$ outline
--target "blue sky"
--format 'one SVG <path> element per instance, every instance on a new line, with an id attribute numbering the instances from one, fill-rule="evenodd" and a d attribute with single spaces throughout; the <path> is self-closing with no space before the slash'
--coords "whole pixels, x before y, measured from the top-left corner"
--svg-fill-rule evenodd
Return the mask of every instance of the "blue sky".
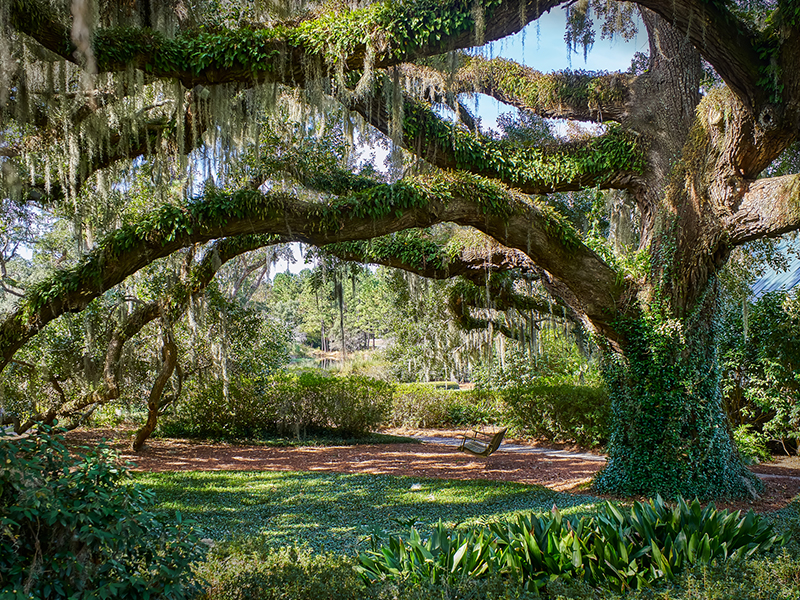
<path id="1" fill-rule="evenodd" d="M 513 60 L 542 72 L 549 72 L 571 68 L 575 70 L 608 71 L 627 70 L 631 64 L 631 60 L 636 52 L 648 52 L 647 36 L 643 28 L 639 26 L 639 32 L 634 39 L 627 41 L 620 38 L 614 40 L 600 39 L 600 34 L 597 30 L 595 43 L 584 62 L 582 51 L 569 57 L 564 37 L 566 26 L 566 12 L 562 10 L 553 10 L 527 26 L 523 31 L 488 45 L 482 50 L 487 57 L 501 57 Z M 494 128 L 497 115 L 510 110 L 496 100 L 480 95 L 478 109 L 484 128 Z"/>

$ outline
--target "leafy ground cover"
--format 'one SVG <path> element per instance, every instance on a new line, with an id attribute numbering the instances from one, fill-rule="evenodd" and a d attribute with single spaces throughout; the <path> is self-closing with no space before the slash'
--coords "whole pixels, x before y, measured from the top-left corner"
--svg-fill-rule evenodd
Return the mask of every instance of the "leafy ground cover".
<path id="1" fill-rule="evenodd" d="M 420 479 L 379 475 L 318 472 L 193 472 L 136 473 L 135 481 L 155 491 L 159 509 L 172 514 L 176 510 L 197 520 L 208 538 L 219 542 L 246 537 L 257 537 L 270 546 L 305 544 L 315 550 L 332 550 L 349 553 L 356 552 L 370 535 L 399 532 L 416 523 L 422 530 L 431 527 L 440 520 L 451 526 L 497 520 L 509 517 L 519 511 L 548 511 L 555 505 L 566 514 L 591 511 L 599 499 L 586 495 L 561 494 L 543 487 L 483 480 L 475 481 Z"/>
<path id="2" fill-rule="evenodd" d="M 423 479 L 382 475 L 318 472 L 186 471 L 134 474 L 135 481 L 156 491 L 157 509 L 169 514 L 177 510 L 197 520 L 205 535 L 214 540 L 214 548 L 197 572 L 206 582 L 205 600 L 327 600 L 336 600 L 511 599 L 542 597 L 561 600 L 724 600 L 800 600 L 800 500 L 766 516 L 778 532 L 788 532 L 794 537 L 786 547 L 738 561 L 719 561 L 707 566 L 693 565 L 675 580 L 660 582 L 638 590 L 615 590 L 560 578 L 550 581 L 538 592 L 524 589 L 524 585 L 505 578 L 472 579 L 464 578 L 445 582 L 385 580 L 369 584 L 355 576 L 356 554 L 370 547 L 371 537 L 406 533 L 413 524 L 424 536 L 435 530 L 440 520 L 445 528 L 464 528 L 515 519 L 520 513 L 550 513 L 555 504 L 564 516 L 593 515 L 601 506 L 600 500 L 591 496 L 556 492 L 540 486 L 492 481 Z"/>

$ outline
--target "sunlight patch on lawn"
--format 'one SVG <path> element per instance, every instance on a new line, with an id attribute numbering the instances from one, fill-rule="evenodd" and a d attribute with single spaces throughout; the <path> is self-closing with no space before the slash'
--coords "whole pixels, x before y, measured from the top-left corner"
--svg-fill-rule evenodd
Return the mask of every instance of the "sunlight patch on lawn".
<path id="1" fill-rule="evenodd" d="M 252 472 L 210 471 L 206 472 L 140 473 L 133 476 L 137 482 L 156 491 L 158 509 L 167 512 L 178 510 L 186 516 L 196 519 L 207 537 L 220 541 L 247 536 L 257 536 L 275 546 L 304 542 L 313 548 L 349 552 L 356 550 L 370 534 L 404 531 L 412 523 L 423 530 L 440 520 L 451 526 L 502 519 L 521 511 L 547 512 L 555 504 L 566 513 L 591 511 L 599 500 L 593 497 L 559 493 L 540 486 L 490 481 L 437 480 L 379 475 L 296 472 Z"/>

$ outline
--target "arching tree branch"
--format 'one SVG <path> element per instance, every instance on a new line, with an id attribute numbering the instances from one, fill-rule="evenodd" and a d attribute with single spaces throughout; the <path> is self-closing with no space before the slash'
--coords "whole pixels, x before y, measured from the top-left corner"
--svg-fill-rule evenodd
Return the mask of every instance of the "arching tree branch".
<path id="1" fill-rule="evenodd" d="M 480 229 L 503 244 L 524 251 L 535 263 L 572 290 L 581 303 L 572 308 L 586 315 L 596 328 L 615 338 L 610 324 L 626 285 L 618 279 L 616 272 L 584 245 L 566 222 L 553 211 L 481 178 L 463 174 L 409 179 L 390 185 L 384 184 L 326 203 L 301 201 L 288 194 L 243 191 L 230 195 L 213 192 L 182 207 L 166 206 L 111 234 L 76 267 L 60 272 L 29 290 L 19 307 L 0 324 L 0 345 L 4 366 L 22 344 L 60 314 L 83 310 L 89 302 L 150 262 L 189 245 L 213 239 L 250 233 L 269 233 L 319 246 L 338 241 L 367 239 L 405 229 L 447 221 Z"/>
<path id="2" fill-rule="evenodd" d="M 90 407 L 100 406 L 120 397 L 121 392 L 119 374 L 124 346 L 148 324 L 161 317 L 172 323 L 178 321 L 184 314 L 192 297 L 202 293 L 222 266 L 235 257 L 252 250 L 280 242 L 280 237 L 265 235 L 243 235 L 236 237 L 217 240 L 207 248 L 201 261 L 192 267 L 191 263 L 194 253 L 187 257 L 180 281 L 172 286 L 157 300 L 144 303 L 139 306 L 114 328 L 105 355 L 102 378 L 99 385 L 89 393 L 72 401 L 54 405 L 45 413 L 41 413 L 29 419 L 24 425 L 16 424 L 17 433 L 23 432 L 39 421 L 52 420 L 58 416 L 73 415 Z M 34 365 L 25 363 L 26 367 L 35 369 Z"/>

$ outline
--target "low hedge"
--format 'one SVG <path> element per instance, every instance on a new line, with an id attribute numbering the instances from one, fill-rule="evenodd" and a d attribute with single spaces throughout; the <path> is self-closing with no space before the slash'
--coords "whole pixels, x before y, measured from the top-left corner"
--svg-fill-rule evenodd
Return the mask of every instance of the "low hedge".
<path id="1" fill-rule="evenodd" d="M 541 385 L 502 390 L 502 409 L 504 422 L 515 431 L 529 437 L 558 442 L 575 443 L 584 447 L 594 447 L 605 444 L 609 435 L 610 403 L 607 391 L 604 386 L 578 386 L 566 385 Z"/>
<path id="2" fill-rule="evenodd" d="M 389 383 L 361 376 L 334 376 L 323 371 L 279 372 L 258 385 L 243 378 L 229 383 L 227 397 L 220 382 L 213 382 L 205 387 L 193 387 L 176 406 L 174 412 L 163 420 L 159 431 L 161 435 L 178 437 L 253 438 L 272 434 L 289 435 L 300 438 L 313 432 L 333 430 L 345 436 L 360 437 L 381 426 L 387 419 L 391 407 L 392 387 Z"/>
<path id="3" fill-rule="evenodd" d="M 311 434 L 333 431 L 344 436 L 359 437 L 386 425 L 422 428 L 475 427 L 489 424 L 507 426 L 517 436 L 577 444 L 586 447 L 602 445 L 608 438 L 609 399 L 605 387 L 546 384 L 499 390 L 456 390 L 429 384 L 393 384 L 359 375 L 337 376 L 324 371 L 282 371 L 258 383 L 242 378 L 229 382 L 227 396 L 220 381 L 213 381 L 205 385 L 191 382 L 184 397 L 176 406 L 172 414 L 162 420 L 159 435 L 179 437 L 256 438 L 277 434 L 301 439 Z"/>
<path id="4" fill-rule="evenodd" d="M 483 390 L 455 391 L 434 388 L 423 384 L 403 384 L 395 387 L 391 424 L 395 426 L 434 428 L 453 426 L 478 426 L 484 424 L 502 424 L 509 427 L 515 435 L 558 442 L 574 443 L 586 447 L 593 447 L 604 444 L 608 438 L 608 424 L 610 409 L 608 394 L 604 386 L 537 385 L 492 391 Z"/>
<path id="5" fill-rule="evenodd" d="M 496 396 L 494 392 L 478 390 L 454 390 L 432 385 L 415 383 L 395 385 L 390 424 L 394 426 L 425 428 L 438 428 L 450 426 L 476 425 L 493 422 L 501 417 L 496 406 Z"/>

